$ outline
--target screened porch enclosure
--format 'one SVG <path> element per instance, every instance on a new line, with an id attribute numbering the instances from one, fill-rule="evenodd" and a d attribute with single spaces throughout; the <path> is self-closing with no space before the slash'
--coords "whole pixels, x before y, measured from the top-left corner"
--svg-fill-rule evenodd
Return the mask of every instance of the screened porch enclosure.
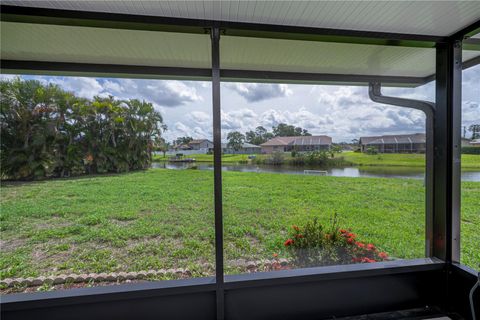
<path id="1" fill-rule="evenodd" d="M 1 314 L 3 319 L 110 319 L 328 319 L 409 310 L 405 319 L 416 319 L 448 315 L 472 320 L 468 293 L 477 280 L 477 272 L 460 264 L 460 198 L 461 96 L 462 70 L 480 64 L 480 2 L 471 1 L 421 2 L 319 2 L 217 1 L 174 2 L 166 1 L 79 2 L 59 1 L 3 1 L 1 7 L 1 74 L 48 75 L 151 79 L 199 80 L 210 82 L 212 89 L 213 177 L 215 276 L 210 277 L 150 282 L 1 296 Z M 224 208 L 223 204 L 221 82 L 237 82 L 348 85 L 361 86 L 374 102 L 419 110 L 426 114 L 426 134 L 423 140 L 372 140 L 366 144 L 386 153 L 426 153 L 425 199 L 425 258 L 415 259 L 230 275 L 225 271 Z M 435 101 L 423 101 L 382 95 L 382 87 L 414 88 L 435 80 Z M 474 294 L 477 317 L 480 313 L 480 290 Z"/>

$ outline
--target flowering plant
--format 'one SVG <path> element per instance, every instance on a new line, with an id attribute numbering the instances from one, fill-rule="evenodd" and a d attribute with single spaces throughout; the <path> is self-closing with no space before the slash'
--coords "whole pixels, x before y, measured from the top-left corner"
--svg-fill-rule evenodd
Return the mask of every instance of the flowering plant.
<path id="1" fill-rule="evenodd" d="M 337 215 L 335 214 L 331 220 L 331 226 L 327 229 L 315 218 L 307 223 L 302 227 L 293 224 L 289 237 L 283 244 L 289 252 L 293 259 L 293 263 L 299 267 L 307 267 L 354 263 L 367 263 L 388 260 L 388 254 L 378 250 L 374 244 L 362 242 L 358 240 L 356 235 L 349 230 L 345 229 L 339 229 Z"/>

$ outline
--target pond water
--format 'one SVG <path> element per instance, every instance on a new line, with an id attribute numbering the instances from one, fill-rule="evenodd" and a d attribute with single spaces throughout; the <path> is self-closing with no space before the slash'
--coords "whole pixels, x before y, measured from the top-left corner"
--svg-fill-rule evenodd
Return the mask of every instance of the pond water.
<path id="1" fill-rule="evenodd" d="M 326 171 L 326 175 L 330 176 L 349 177 L 371 177 L 394 178 L 404 178 L 423 179 L 425 170 L 418 167 L 396 167 L 392 166 L 388 167 L 373 166 L 367 167 L 353 167 L 331 168 L 327 168 L 304 166 L 288 166 L 284 165 L 280 166 L 266 165 L 238 164 L 233 164 L 229 163 L 222 166 L 223 171 L 251 172 L 266 173 L 295 174 L 305 174 L 303 170 L 317 170 Z M 187 169 L 195 167 L 199 170 L 213 170 L 213 163 L 179 163 L 157 162 L 152 164 L 152 168 L 181 169 Z M 480 181 L 480 171 L 462 171 L 462 181 Z"/>

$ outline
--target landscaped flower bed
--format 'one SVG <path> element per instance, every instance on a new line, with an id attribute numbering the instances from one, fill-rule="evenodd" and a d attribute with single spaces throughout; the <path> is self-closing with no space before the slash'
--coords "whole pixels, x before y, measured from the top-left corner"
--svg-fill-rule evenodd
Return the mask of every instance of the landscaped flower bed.
<path id="1" fill-rule="evenodd" d="M 332 223 L 330 227 L 326 228 L 315 219 L 306 223 L 302 228 L 293 224 L 289 237 L 284 244 L 291 257 L 291 263 L 296 267 L 309 267 L 335 265 L 358 263 L 370 263 L 384 261 L 389 259 L 388 254 L 379 250 L 373 243 L 366 243 L 359 241 L 356 234 L 352 233 L 350 229 L 340 229 L 337 225 L 337 216 L 332 217 Z"/>

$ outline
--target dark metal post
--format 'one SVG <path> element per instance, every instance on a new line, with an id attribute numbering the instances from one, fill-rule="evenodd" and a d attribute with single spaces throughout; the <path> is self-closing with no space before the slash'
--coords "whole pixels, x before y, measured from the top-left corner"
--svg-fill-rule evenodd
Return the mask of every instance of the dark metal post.
<path id="1" fill-rule="evenodd" d="M 460 163 L 461 137 L 461 83 L 462 61 L 462 48 L 461 41 L 455 40 L 447 43 L 438 43 L 436 50 L 436 107 L 434 148 L 435 153 L 434 176 L 435 181 L 433 229 L 434 234 L 433 255 L 448 262 L 459 262 L 460 258 Z"/>
<path id="2" fill-rule="evenodd" d="M 425 152 L 426 156 L 426 172 L 425 176 L 426 196 L 426 232 L 426 242 L 425 249 L 426 257 L 431 257 L 433 253 L 433 213 L 434 201 L 433 199 L 434 193 L 434 135 L 435 103 L 427 101 L 415 100 L 395 97 L 385 96 L 381 94 L 381 83 L 376 82 L 374 83 L 369 83 L 369 96 L 372 101 L 380 103 L 404 107 L 416 109 L 425 113 L 426 119 L 426 148 Z"/>
<path id="3" fill-rule="evenodd" d="M 220 89 L 220 60 L 219 49 L 220 29 L 215 27 L 211 29 L 212 69 L 212 94 L 213 116 L 213 132 L 214 154 L 214 191 L 215 213 L 215 240 L 216 274 L 216 285 L 217 319 L 224 319 L 224 272 L 223 249 L 223 219 L 222 194 L 221 139 L 221 112 Z"/>

